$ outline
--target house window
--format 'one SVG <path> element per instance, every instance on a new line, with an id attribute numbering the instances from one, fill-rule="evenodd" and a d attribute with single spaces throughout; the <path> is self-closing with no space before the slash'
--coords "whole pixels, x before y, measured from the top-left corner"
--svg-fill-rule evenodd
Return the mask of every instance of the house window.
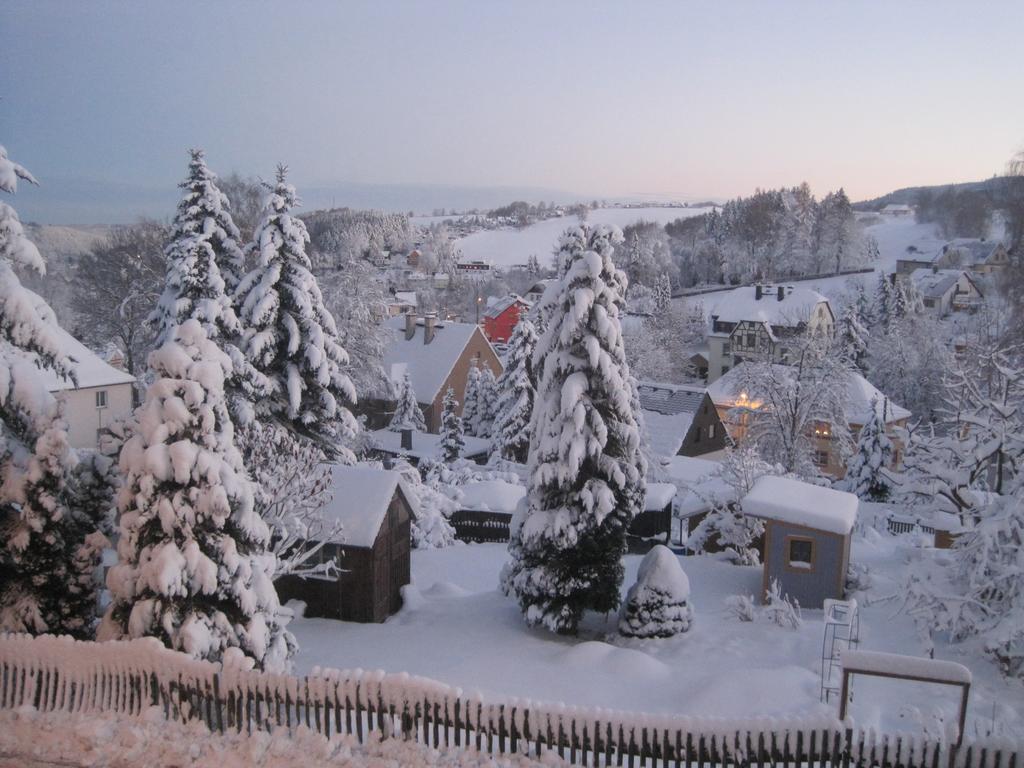
<path id="1" fill-rule="evenodd" d="M 752 333 L 745 334 L 745 339 L 744 343 L 747 348 L 754 348 L 755 344 L 756 336 Z"/>
<path id="2" fill-rule="evenodd" d="M 708 428 L 708 436 L 709 440 L 715 438 L 716 432 L 716 424 L 711 424 Z"/>
<path id="3" fill-rule="evenodd" d="M 814 560 L 814 542 L 812 539 L 803 537 L 787 537 L 787 567 L 794 569 L 808 571 L 813 570 Z"/>
<path id="4" fill-rule="evenodd" d="M 107 402 L 107 390 L 100 390 L 95 393 L 95 403 L 97 408 L 106 408 L 108 403 Z"/>
<path id="5" fill-rule="evenodd" d="M 726 341 L 723 345 L 723 355 L 727 355 L 731 353 L 731 343 L 727 342 Z"/>
<path id="6" fill-rule="evenodd" d="M 934 299 L 927 298 L 923 300 L 924 306 L 930 308 L 934 308 L 935 304 L 935 303 Z"/>
<path id="7" fill-rule="evenodd" d="M 829 462 L 829 455 L 827 451 L 819 451 L 814 451 L 814 462 L 818 467 L 824 468 L 828 466 Z"/>

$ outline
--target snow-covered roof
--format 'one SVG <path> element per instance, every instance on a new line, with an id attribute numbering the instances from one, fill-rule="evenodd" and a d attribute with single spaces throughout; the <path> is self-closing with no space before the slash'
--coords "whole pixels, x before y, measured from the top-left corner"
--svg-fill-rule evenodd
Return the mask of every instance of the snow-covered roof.
<path id="1" fill-rule="evenodd" d="M 849 423 L 862 425 L 866 423 L 870 414 L 872 400 L 875 400 L 877 413 L 884 416 L 885 423 L 890 423 L 911 417 L 910 412 L 887 398 L 883 393 L 858 373 L 850 373 L 847 378 L 846 396 L 844 400 L 846 417 Z M 725 408 L 737 406 L 737 401 L 745 400 L 745 391 L 741 384 L 744 378 L 745 367 L 749 363 L 741 363 L 710 384 L 707 391 L 716 406 Z M 773 364 L 778 376 L 794 370 L 790 367 L 780 364 Z"/>
<path id="2" fill-rule="evenodd" d="M 910 677 L 951 684 L 968 685 L 972 682 L 972 673 L 967 667 L 955 662 L 898 654 L 848 649 L 842 649 L 840 658 L 842 666 L 845 671 Z"/>
<path id="3" fill-rule="evenodd" d="M 722 466 L 719 462 L 687 456 L 672 456 L 665 465 L 665 472 L 671 478 L 684 484 L 690 484 L 698 482 L 717 473 Z"/>
<path id="4" fill-rule="evenodd" d="M 905 204 L 886 204 L 882 210 L 883 213 L 906 213 L 913 212 L 914 209 L 909 205 Z"/>
<path id="5" fill-rule="evenodd" d="M 917 268 L 911 274 L 911 279 L 918 293 L 925 298 L 940 299 L 954 289 L 965 272 L 959 269 L 943 269 L 935 270 L 927 268 Z"/>
<path id="6" fill-rule="evenodd" d="M 484 313 L 484 317 L 493 318 L 497 318 L 510 307 L 518 302 L 528 309 L 532 304 L 516 294 L 510 294 L 504 297 L 496 298 L 492 303 L 489 298 L 487 308 Z"/>
<path id="7" fill-rule="evenodd" d="M 742 499 L 741 504 L 744 513 L 753 516 L 844 535 L 850 533 L 856 521 L 859 501 L 855 495 L 803 482 L 795 479 L 772 476 L 764 476 L 757 480 L 750 492 Z"/>
<path id="8" fill-rule="evenodd" d="M 704 397 L 705 391 L 704 386 L 661 383 L 643 381 L 638 383 L 638 393 L 642 409 L 646 411 L 654 411 L 662 414 L 673 415 L 685 412 L 692 414 L 696 413 Z"/>
<path id="9" fill-rule="evenodd" d="M 392 338 L 385 350 L 383 357 L 384 371 L 391 371 L 396 364 L 405 364 L 419 403 L 433 402 L 474 334 L 480 330 L 476 324 L 436 320 L 433 339 L 428 344 L 424 343 L 424 322 L 421 317 L 417 322 L 414 335 L 408 341 L 405 337 L 405 316 L 388 319 L 385 323 L 392 333 Z"/>
<path id="10" fill-rule="evenodd" d="M 761 322 L 782 327 L 794 327 L 809 320 L 816 306 L 821 303 L 828 304 L 828 299 L 816 291 L 803 287 L 783 286 L 783 300 L 778 300 L 778 286 L 766 285 L 762 287 L 762 297 L 757 299 L 757 286 L 743 286 L 724 294 L 710 309 L 708 316 L 721 322 L 736 323 L 747 321 Z"/>
<path id="11" fill-rule="evenodd" d="M 404 483 L 399 472 L 358 465 L 354 466 L 333 465 L 330 490 L 334 498 L 321 510 L 326 523 L 340 522 L 343 526 L 337 542 L 354 547 L 371 547 L 375 541 L 390 504 L 398 488 L 402 487 L 406 500 L 412 505 L 413 496 L 404 490 Z"/>
<path id="12" fill-rule="evenodd" d="M 682 456 L 672 456 L 664 466 L 665 473 L 675 484 L 678 488 L 676 515 L 684 519 L 707 511 L 716 504 L 726 504 L 736 501 L 736 491 L 720 477 L 721 463 L 698 458 Z"/>
<path id="13" fill-rule="evenodd" d="M 413 430 L 412 436 L 412 449 L 408 450 L 401 447 L 401 433 L 392 431 L 388 429 L 380 429 L 369 432 L 370 438 L 378 449 L 391 454 L 407 456 L 418 459 L 439 457 L 441 435 Z M 491 448 L 488 440 L 470 436 L 463 436 L 464 444 L 463 457 L 473 457 L 487 454 Z"/>
<path id="14" fill-rule="evenodd" d="M 645 410 L 643 414 L 643 423 L 651 450 L 658 456 L 667 457 L 675 456 L 682 446 L 694 418 L 694 413 L 681 413 L 674 415 L 669 415 Z"/>
<path id="15" fill-rule="evenodd" d="M 522 485 L 513 484 L 502 480 L 485 480 L 468 482 L 458 488 L 462 494 L 460 505 L 463 510 L 486 511 L 504 513 L 514 513 L 520 501 L 525 496 L 526 490 Z"/>
<path id="16" fill-rule="evenodd" d="M 418 306 L 418 299 L 415 291 L 396 291 L 393 298 L 393 303 L 398 303 L 414 307 Z"/>
<path id="17" fill-rule="evenodd" d="M 62 351 L 75 361 L 72 366 L 76 374 L 79 388 L 99 387 L 133 383 L 136 379 L 131 374 L 110 364 L 57 324 L 55 319 L 51 324 L 54 337 Z M 65 379 L 49 369 L 41 369 L 38 374 L 49 392 L 53 392 L 76 389 L 75 385 L 72 381 Z M 32 296 L 37 300 L 37 304 L 47 308 L 39 314 L 50 318 L 52 314 L 41 297 L 29 291 Z"/>
<path id="18" fill-rule="evenodd" d="M 647 482 L 646 487 L 644 506 L 644 511 L 661 511 L 672 502 L 677 492 L 677 487 L 671 483 Z"/>

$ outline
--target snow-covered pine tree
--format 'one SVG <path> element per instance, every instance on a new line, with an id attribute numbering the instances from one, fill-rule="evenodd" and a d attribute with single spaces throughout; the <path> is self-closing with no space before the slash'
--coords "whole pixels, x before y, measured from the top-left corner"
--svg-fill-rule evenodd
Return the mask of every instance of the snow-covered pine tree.
<path id="1" fill-rule="evenodd" d="M 536 329 L 528 317 L 521 317 L 510 338 L 505 368 L 496 383 L 500 398 L 497 418 L 494 425 L 492 443 L 492 453 L 503 459 L 519 463 L 526 463 L 528 456 L 531 432 L 530 427 L 536 392 L 532 357 L 538 341 Z"/>
<path id="2" fill-rule="evenodd" d="M 426 431 L 426 423 L 411 382 L 410 374 L 406 371 L 398 387 L 398 393 L 395 412 L 388 426 L 389 431 L 399 432 L 405 429 L 410 429 L 418 431 Z"/>
<path id="3" fill-rule="evenodd" d="M 294 187 L 286 182 L 287 167 L 279 166 L 276 184 L 267 186 L 269 193 L 252 249 L 255 266 L 242 280 L 237 293 L 243 327 L 242 350 L 257 371 L 272 383 L 272 393 L 257 402 L 258 418 L 271 418 L 320 445 L 329 458 L 352 462 L 354 457 L 346 445 L 355 435 L 359 426 L 346 405 L 356 403 L 355 388 L 344 370 L 349 357 L 339 342 L 335 321 L 325 307 L 305 249 L 310 237 L 303 222 L 290 214 L 298 199 Z"/>
<path id="4" fill-rule="evenodd" d="M 888 473 L 893 453 L 893 444 L 886 432 L 886 424 L 884 415 L 889 409 L 888 398 L 879 403 L 874 397 L 871 403 L 871 416 L 861 429 L 858 437 L 856 450 L 848 466 L 843 485 L 850 492 L 865 500 L 880 502 L 887 501 L 892 492 L 892 483 Z"/>
<path id="5" fill-rule="evenodd" d="M 861 324 L 855 305 L 849 305 L 840 317 L 837 341 L 841 348 L 842 352 L 850 363 L 858 369 L 862 374 L 867 373 L 867 358 L 869 331 Z"/>
<path id="6" fill-rule="evenodd" d="M 893 323 L 897 323 L 907 316 L 910 312 L 912 308 L 907 291 L 901 281 L 897 281 L 892 287 L 891 294 L 891 318 Z"/>
<path id="7" fill-rule="evenodd" d="M 497 387 L 497 381 L 490 367 L 482 366 L 478 386 L 477 405 L 475 417 L 474 434 L 478 437 L 484 439 L 491 439 L 500 404 L 500 394 Z"/>
<path id="8" fill-rule="evenodd" d="M 671 301 L 672 293 L 671 280 L 668 273 L 662 273 L 655 288 L 655 309 L 657 313 L 661 314 L 667 311 Z"/>
<path id="9" fill-rule="evenodd" d="M 461 458 L 464 447 L 463 428 L 462 420 L 456 411 L 459 404 L 455 397 L 454 389 L 449 386 L 443 399 L 443 409 L 441 423 L 441 439 L 439 444 L 440 458 L 442 462 L 450 464 Z"/>
<path id="10" fill-rule="evenodd" d="M 89 520 L 72 508 L 69 485 L 75 461 L 59 405 L 39 376 L 39 368 L 48 368 L 74 381 L 73 361 L 64 354 L 55 331 L 56 319 L 48 304 L 22 286 L 14 267 L 45 274 L 45 265 L 37 248 L 26 236 L 15 209 L 0 200 L 0 345 L 5 349 L 0 359 L 0 574 L 0 630 L 36 633 L 58 633 L 87 638 L 91 633 L 95 596 L 91 578 L 96 552 L 86 540 L 92 533 Z M 37 183 L 26 169 L 8 158 L 5 148 L 0 145 L 0 191 L 15 194 L 18 180 Z"/>
<path id="11" fill-rule="evenodd" d="M 482 400 L 481 383 L 482 374 L 479 366 L 471 365 L 468 373 L 463 397 L 462 420 L 465 435 L 478 436 L 475 430 L 479 421 L 479 417 L 483 404 Z"/>
<path id="12" fill-rule="evenodd" d="M 228 198 L 217 188 L 215 175 L 207 168 L 202 150 L 194 149 L 190 151 L 189 175 L 179 186 L 184 190 L 171 230 L 169 242 L 165 250 L 167 273 L 164 291 L 150 319 L 158 328 L 155 346 L 160 346 L 173 335 L 173 328 L 190 318 L 198 319 L 211 340 L 233 341 L 242 331 L 229 294 L 238 286 L 244 264 L 242 252 L 238 244 L 239 232 L 230 216 Z"/>
<path id="13" fill-rule="evenodd" d="M 612 263 L 613 246 L 623 238 L 616 227 L 582 225 L 570 228 L 562 239 L 564 271 L 545 332 L 535 350 L 534 363 L 542 365 L 532 425 L 527 508 L 514 518 L 510 546 L 511 560 L 502 574 L 504 592 L 515 596 L 528 623 L 563 633 L 573 633 L 585 609 L 607 612 L 618 607 L 626 529 L 641 507 L 645 489 L 646 464 L 640 448 L 640 432 L 634 410 L 637 392 L 625 359 L 619 316 L 623 309 L 626 278 Z"/>
<path id="14" fill-rule="evenodd" d="M 883 332 L 887 332 L 893 322 L 894 299 L 893 292 L 893 287 L 888 275 L 883 270 L 879 275 L 873 309 L 873 326 Z"/>
<path id="15" fill-rule="evenodd" d="M 253 485 L 246 475 L 234 438 L 224 393 L 225 378 L 231 374 L 231 359 L 209 339 L 196 319 L 178 325 L 174 337 L 150 355 L 149 364 L 156 377 L 136 413 L 131 437 L 124 443 L 119 462 L 125 480 L 117 496 L 120 515 L 119 563 L 107 574 L 112 601 L 100 627 L 100 639 L 155 636 L 168 646 L 199 659 L 219 660 L 242 653 L 262 669 L 283 670 L 295 648 L 272 582 L 276 559 L 269 549 L 271 532 L 254 508 Z"/>
<path id="16" fill-rule="evenodd" d="M 639 567 L 637 580 L 630 588 L 619 619 L 619 631 L 623 636 L 646 638 L 666 638 L 688 631 L 693 621 L 693 609 L 689 602 L 690 592 L 689 581 L 676 556 L 669 548 L 663 545 L 655 545 L 644 557 Z"/>

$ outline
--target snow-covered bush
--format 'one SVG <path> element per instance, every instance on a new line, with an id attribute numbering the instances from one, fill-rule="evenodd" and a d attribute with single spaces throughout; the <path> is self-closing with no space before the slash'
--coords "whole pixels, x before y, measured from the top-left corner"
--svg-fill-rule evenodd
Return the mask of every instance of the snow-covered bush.
<path id="1" fill-rule="evenodd" d="M 621 233 L 616 227 L 570 227 L 560 241 L 559 264 L 564 268 L 558 290 L 546 290 L 540 311 L 549 321 L 535 352 L 534 364 L 542 366 L 532 424 L 529 486 L 526 507 L 513 517 L 509 547 L 511 559 L 501 575 L 504 592 L 515 596 L 528 623 L 563 633 L 573 633 L 585 609 L 607 612 L 619 607 L 626 529 L 641 508 L 645 492 L 646 463 L 640 449 L 640 432 L 635 413 L 639 398 L 625 358 L 620 321 L 626 277 L 612 262 L 613 244 L 621 241 Z"/>
<path id="2" fill-rule="evenodd" d="M 766 592 L 766 600 L 763 610 L 763 614 L 769 622 L 781 627 L 793 629 L 799 629 L 802 625 L 802 617 L 798 601 L 782 594 L 778 579 L 773 579 L 770 587 Z"/>
<path id="3" fill-rule="evenodd" d="M 741 622 L 754 622 L 756 615 L 756 609 L 753 596 L 747 595 L 731 595 L 726 598 L 725 603 L 727 611 Z"/>
<path id="4" fill-rule="evenodd" d="M 688 631 L 693 619 L 693 609 L 689 602 L 690 588 L 688 579 L 674 553 L 663 545 L 656 545 L 646 555 L 640 565 L 636 582 L 630 587 L 619 620 L 619 633 L 625 636 L 646 638 L 657 637 L 669 637 Z"/>
<path id="5" fill-rule="evenodd" d="M 238 648 L 264 669 L 284 669 L 296 645 L 284 627 L 288 617 L 280 605 L 272 582 L 277 560 L 269 549 L 271 532 L 255 510 L 252 483 L 245 475 L 224 396 L 224 380 L 231 372 L 231 360 L 207 336 L 196 319 L 178 325 L 173 338 L 150 355 L 149 364 L 156 377 L 135 415 L 131 435 L 122 448 L 119 464 L 125 479 L 117 497 L 120 516 L 119 563 L 107 574 L 112 600 L 100 628 L 100 640 L 154 636 L 170 647 L 199 659 L 221 660 L 229 648 Z"/>
<path id="6" fill-rule="evenodd" d="M 449 546 L 455 543 L 455 531 L 449 520 L 451 514 L 459 508 L 456 502 L 442 490 L 435 476 L 431 475 L 432 467 L 446 467 L 443 463 L 431 465 L 427 469 L 427 480 L 422 479 L 420 471 L 402 458 L 394 462 L 393 469 L 401 473 L 407 489 L 413 497 L 410 501 L 414 507 L 411 528 L 412 547 L 425 549 Z"/>
<path id="7" fill-rule="evenodd" d="M 886 421 L 883 414 L 889 413 L 888 399 L 879 404 L 876 397 L 871 400 L 871 415 L 859 433 L 856 450 L 848 466 L 846 476 L 842 482 L 844 488 L 862 499 L 877 502 L 884 502 L 890 498 L 893 484 L 889 472 L 894 450 L 892 442 L 886 432 Z"/>

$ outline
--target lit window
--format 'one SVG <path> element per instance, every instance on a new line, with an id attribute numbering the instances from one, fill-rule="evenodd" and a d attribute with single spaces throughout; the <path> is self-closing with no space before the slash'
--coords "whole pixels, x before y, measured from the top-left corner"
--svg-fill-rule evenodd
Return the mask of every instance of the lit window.
<path id="1" fill-rule="evenodd" d="M 100 390 L 95 393 L 95 402 L 97 408 L 103 408 L 107 407 L 107 390 Z"/>
<path id="2" fill-rule="evenodd" d="M 789 545 L 788 550 L 788 567 L 809 570 L 813 567 L 813 541 L 809 539 L 799 538 L 792 538 L 788 540 Z"/>

